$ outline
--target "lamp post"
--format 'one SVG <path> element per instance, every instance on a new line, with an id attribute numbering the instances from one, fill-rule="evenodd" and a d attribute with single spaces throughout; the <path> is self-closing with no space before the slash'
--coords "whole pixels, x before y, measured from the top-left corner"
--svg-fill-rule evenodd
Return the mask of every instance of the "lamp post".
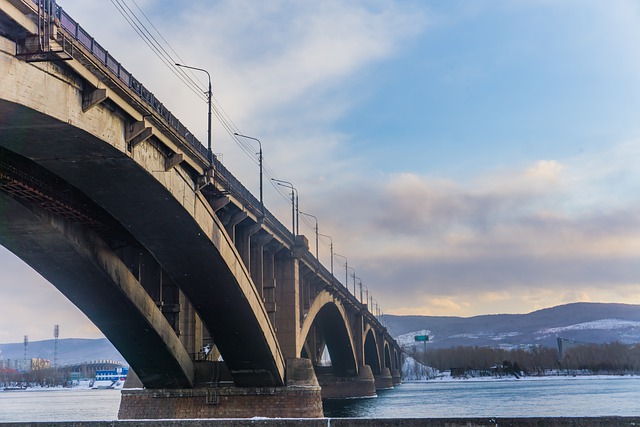
<path id="1" fill-rule="evenodd" d="M 353 271 L 353 293 L 354 299 L 356 296 L 356 277 L 357 277 L 355 273 L 355 268 Z"/>
<path id="2" fill-rule="evenodd" d="M 361 278 L 360 278 L 356 276 L 354 279 L 354 297 L 355 295 L 355 278 L 357 278 L 359 283 L 360 297 L 359 301 L 362 303 L 362 287 L 363 287 Z"/>
<path id="3" fill-rule="evenodd" d="M 318 230 L 318 219 L 316 216 L 306 213 L 302 212 L 298 212 L 302 215 L 303 215 L 314 218 L 315 220 L 315 239 L 316 257 L 318 265 L 319 265 L 318 245 L 318 239 L 319 235 Z"/>
<path id="4" fill-rule="evenodd" d="M 200 68 L 190 66 L 177 63 L 175 63 L 176 66 L 189 69 L 205 72 L 208 77 L 208 89 L 207 93 L 208 103 L 208 140 L 207 138 L 208 159 L 211 167 L 213 164 L 212 141 L 211 119 L 212 121 L 212 89 L 211 78 L 210 74 L 207 70 Z"/>
<path id="5" fill-rule="evenodd" d="M 331 275 L 333 278 L 333 257 L 334 253 L 333 252 L 333 244 L 332 239 L 330 236 L 319 233 L 318 232 L 318 236 L 329 238 L 330 242 L 330 255 L 331 253 L 330 264 Z"/>
<path id="6" fill-rule="evenodd" d="M 298 191 L 290 182 L 273 178 L 270 179 L 275 182 L 279 185 L 292 189 L 291 195 L 292 209 L 292 231 L 295 243 L 295 238 L 299 231 L 298 208 Z"/>
<path id="7" fill-rule="evenodd" d="M 261 142 L 259 139 L 246 135 L 240 134 L 236 132 L 235 135 L 241 137 L 253 140 L 258 142 L 259 148 L 259 172 L 260 170 L 259 179 L 259 190 L 260 196 L 261 214 L 264 219 L 265 213 L 263 198 L 263 154 Z"/>
<path id="8" fill-rule="evenodd" d="M 348 289 L 348 261 L 346 257 L 342 255 L 335 253 L 332 255 L 337 256 L 343 258 L 345 261 L 345 283 L 344 287 Z"/>

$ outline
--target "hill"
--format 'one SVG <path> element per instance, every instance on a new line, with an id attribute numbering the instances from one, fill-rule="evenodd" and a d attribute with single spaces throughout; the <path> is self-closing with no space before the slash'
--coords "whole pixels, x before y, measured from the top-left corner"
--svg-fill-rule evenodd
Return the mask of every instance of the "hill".
<path id="1" fill-rule="evenodd" d="M 414 343 L 414 335 L 424 333 L 428 334 L 430 338 L 429 346 L 435 348 L 443 348 L 461 346 L 485 346 L 509 348 L 521 346 L 538 345 L 556 347 L 557 337 L 588 343 L 607 343 L 616 341 L 629 344 L 640 342 L 640 305 L 596 303 L 573 303 L 535 311 L 527 314 L 503 314 L 468 317 L 416 316 L 405 316 L 385 315 L 385 322 L 390 333 L 397 338 L 401 344 L 409 345 Z"/>
<path id="2" fill-rule="evenodd" d="M 414 338 L 416 334 L 427 333 L 431 339 L 428 345 L 432 348 L 444 348 L 460 346 L 485 346 L 507 348 L 535 345 L 555 347 L 557 337 L 588 343 L 606 343 L 616 341 L 629 344 L 640 342 L 640 305 L 595 303 L 574 303 L 540 310 L 525 314 L 505 314 L 476 316 L 467 318 L 440 316 L 407 316 L 385 315 L 385 322 L 390 333 L 397 338 L 401 345 L 415 345 Z M 107 339 L 83 339 L 71 338 L 58 340 L 58 365 L 73 364 L 93 360 L 106 359 L 126 362 Z M 54 361 L 54 340 L 29 342 L 27 353 L 28 358 L 38 357 Z M 0 344 L 0 359 L 22 360 L 25 356 L 23 343 Z"/>
<path id="3" fill-rule="evenodd" d="M 87 339 L 70 338 L 58 340 L 58 364 L 61 366 L 96 360 L 112 360 L 126 362 L 120 354 L 106 338 L 98 339 Z M 53 364 L 54 358 L 54 340 L 45 340 L 29 342 L 27 348 L 27 357 L 49 359 Z M 7 360 L 24 360 L 24 343 L 10 343 L 8 344 L 0 344 L 0 359 Z"/>

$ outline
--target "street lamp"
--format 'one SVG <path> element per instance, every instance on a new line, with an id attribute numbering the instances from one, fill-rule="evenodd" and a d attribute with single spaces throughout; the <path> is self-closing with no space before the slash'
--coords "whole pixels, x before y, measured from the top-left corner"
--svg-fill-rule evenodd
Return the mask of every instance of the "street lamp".
<path id="1" fill-rule="evenodd" d="M 240 134 L 236 132 L 235 135 L 241 137 L 257 141 L 259 145 L 259 167 L 260 173 L 259 190 L 260 194 L 261 214 L 264 219 L 265 213 L 263 199 L 263 155 L 261 142 L 259 139 L 246 135 Z"/>
<path id="2" fill-rule="evenodd" d="M 314 218 L 315 220 L 315 235 L 316 253 L 316 257 L 318 265 L 319 265 L 318 245 L 318 235 L 319 237 L 318 228 L 318 218 L 315 216 L 307 213 L 301 212 L 299 214 Z"/>
<path id="3" fill-rule="evenodd" d="M 353 295 L 355 298 L 356 294 L 356 277 L 357 277 L 355 273 L 355 269 L 354 269 L 350 267 L 353 271 L 352 278 L 353 276 L 353 286 L 354 286 L 353 291 Z"/>
<path id="4" fill-rule="evenodd" d="M 299 230 L 299 226 L 298 213 L 298 191 L 290 182 L 273 178 L 270 179 L 275 182 L 279 185 L 292 189 L 291 195 L 292 209 L 292 231 L 294 238 L 295 243 L 295 238 L 298 234 Z"/>
<path id="5" fill-rule="evenodd" d="M 348 262 L 346 257 L 342 255 L 335 253 L 332 255 L 337 256 L 343 258 L 345 261 L 345 283 L 344 287 L 348 289 Z"/>
<path id="6" fill-rule="evenodd" d="M 357 278 L 359 283 L 360 297 L 360 303 L 362 303 L 363 295 L 362 287 L 363 287 L 361 278 L 360 278 L 356 276 L 354 279 L 354 282 L 356 277 Z M 354 297 L 355 295 L 355 283 L 354 284 Z"/>
<path id="7" fill-rule="evenodd" d="M 330 239 L 330 255 L 331 253 L 330 264 L 331 275 L 333 278 L 333 254 L 334 256 L 333 249 L 333 244 L 332 239 L 330 236 L 319 233 L 317 234 L 320 236 L 325 237 Z"/>
<path id="8" fill-rule="evenodd" d="M 211 143 L 212 137 L 211 125 L 212 115 L 212 91 L 211 78 L 210 74 L 207 70 L 177 63 L 175 63 L 176 66 L 193 70 L 205 72 L 208 77 L 208 89 L 207 93 L 208 103 L 208 142 L 207 146 L 208 150 L 208 159 L 211 167 L 213 165 L 212 142 Z"/>
<path id="9" fill-rule="evenodd" d="M 365 297 L 365 303 L 364 303 L 367 307 L 368 310 L 369 296 L 369 291 L 367 286 L 365 285 L 362 286 L 365 288 L 366 299 Z"/>

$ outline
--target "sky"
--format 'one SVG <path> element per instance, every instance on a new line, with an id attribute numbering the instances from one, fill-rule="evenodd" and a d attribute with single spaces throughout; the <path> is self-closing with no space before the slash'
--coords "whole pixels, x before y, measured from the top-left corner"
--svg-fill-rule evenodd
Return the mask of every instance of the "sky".
<path id="1" fill-rule="evenodd" d="M 640 4 L 633 0 L 561 0 L 481 1 L 363 0 L 310 2 L 271 0 L 267 2 L 243 0 L 214 1 L 119 0 L 137 12 L 136 3 L 168 43 L 179 62 L 210 71 L 216 105 L 240 133 L 260 138 L 269 177 L 291 181 L 299 192 L 300 210 L 317 216 L 320 233 L 331 236 L 335 252 L 343 255 L 386 314 L 466 316 L 526 312 L 576 301 L 640 303 L 640 167 Z M 116 8 L 117 1 L 58 0 L 58 4 L 165 104 L 202 141 L 206 141 L 206 103 L 188 89 L 131 28 Z M 20 342 L 25 334 L 33 340 L 51 338 L 54 323 L 60 325 L 60 337 L 98 337 L 103 335 L 56 289 L 1 247 L 0 342 Z M 258 168 L 252 146 L 248 155 L 217 120 L 213 123 L 213 151 L 250 191 L 258 195 Z M 287 226 L 291 223 L 290 203 L 283 189 L 265 185 L 265 206 Z M 314 247 L 314 221 L 305 216 L 299 227 Z M 330 267 L 329 239 L 320 238 L 320 261 Z M 344 281 L 344 260 L 334 257 L 335 276 Z M 204 91 L 207 75 L 195 72 Z"/>

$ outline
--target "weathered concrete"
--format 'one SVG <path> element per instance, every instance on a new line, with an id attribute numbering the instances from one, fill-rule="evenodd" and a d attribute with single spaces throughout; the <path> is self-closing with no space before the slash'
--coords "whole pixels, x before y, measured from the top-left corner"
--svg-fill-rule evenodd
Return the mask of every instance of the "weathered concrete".
<path id="1" fill-rule="evenodd" d="M 188 389 L 123 389 L 118 417 L 122 419 L 173 419 L 196 418 L 250 418 L 254 417 L 301 418 L 317 418 L 323 415 L 321 396 L 321 390 L 310 360 L 306 359 L 288 359 L 286 371 L 287 387 L 239 387 L 233 386 L 232 378 L 223 362 L 200 362 L 196 364 L 196 387 Z"/>
<path id="2" fill-rule="evenodd" d="M 338 376 L 354 376 L 358 371 L 355 351 L 356 347 L 352 332 L 347 326 L 349 324 L 346 311 L 343 305 L 335 302 L 335 296 L 331 293 L 325 290 L 318 293 L 315 298 L 305 318 L 299 335 L 306 338 L 310 331 L 313 325 L 318 326 L 324 335 L 327 347 L 331 357 L 334 373 Z M 306 340 L 300 340 L 298 345 L 297 354 L 301 354 L 303 349 L 302 345 Z"/>
<path id="3" fill-rule="evenodd" d="M 124 406 L 143 400 L 150 414 L 154 408 L 168 416 L 246 416 L 254 407 L 253 397 L 265 395 L 285 395 L 283 402 L 274 397 L 264 398 L 265 416 L 318 416 L 319 388 L 312 369 L 303 362 L 292 362 L 293 370 L 284 362 L 309 354 L 315 364 L 326 347 L 329 351 L 336 376 L 367 385 L 350 397 L 375 394 L 370 368 L 356 376 L 364 360 L 363 332 L 372 339 L 367 357 L 377 374 L 392 366 L 389 345 L 399 348 L 383 326 L 310 254 L 307 237 L 292 235 L 251 195 L 217 160 L 211 160 L 169 111 L 111 58 L 88 47 L 86 33 L 74 42 L 73 58 L 64 62 L 25 62 L 26 56 L 16 57 L 16 45 L 23 46 L 25 37 L 33 35 L 34 3 L 29 0 L 0 0 L 0 70 L 3 77 L 0 87 L 0 148 L 5 160 L 0 183 L 28 187 L 20 194 L 1 188 L 2 197 L 20 206 L 0 221 L 0 241 L 52 281 L 60 289 L 77 276 L 99 277 L 93 289 L 75 292 L 72 288 L 65 294 L 95 322 L 125 356 L 144 387 L 160 391 L 129 392 Z M 51 248 L 27 238 L 16 244 L 29 229 L 17 227 L 4 235 L 3 223 L 19 226 L 21 209 L 31 210 L 38 189 L 28 185 L 36 168 L 20 168 L 17 163 L 38 165 L 66 188 L 45 195 L 54 205 L 71 192 L 79 197 L 71 202 L 91 207 L 89 215 L 69 219 L 69 214 L 43 204 L 45 223 L 59 234 L 54 240 L 72 237 L 68 248 L 96 274 L 73 272 L 73 261 L 61 262 Z M 202 378 L 214 376 L 221 364 L 210 363 L 221 356 L 235 386 L 218 396 L 221 381 L 201 386 Z M 200 406 L 202 389 L 210 407 L 221 400 L 243 402 L 246 412 L 204 410 Z M 57 31 L 72 38 L 79 32 L 72 19 L 60 11 Z M 93 309 L 108 300 L 117 310 Z M 204 360 L 202 349 L 212 345 L 217 349 Z M 119 295 L 94 302 L 89 297 L 94 295 Z M 285 408 L 295 403 L 303 414 Z M 310 391 L 308 399 L 298 397 Z"/>
<path id="4" fill-rule="evenodd" d="M 392 369 L 392 383 L 394 386 L 398 385 L 402 383 L 402 378 L 401 373 L 398 369 L 394 369 L 393 371 Z"/>
<path id="5" fill-rule="evenodd" d="M 161 389 L 123 390 L 121 403 L 118 416 L 119 419 L 155 419 L 198 418 L 251 418 L 256 416 L 274 418 L 292 417 L 299 418 L 313 418 L 322 416 L 322 407 L 319 387 L 262 387 L 246 388 L 225 385 L 217 387 L 184 389 Z"/>
<path id="6" fill-rule="evenodd" d="M 21 254 L 21 258 L 52 283 L 93 321 L 119 349 L 132 365 L 139 366 L 143 374 L 151 372 L 146 384 L 158 387 L 190 387 L 193 383 L 194 369 L 193 364 L 178 338 L 152 300 L 127 268 L 100 237 L 90 229 L 34 206 L 28 208 L 0 190 L 0 216 L 13 219 L 2 223 L 0 234 L 0 243 L 16 254 Z M 118 307 L 118 316 L 113 316 L 114 307 Z M 148 353 L 141 353 L 138 346 L 145 348 Z M 48 186 L 53 188 L 54 182 L 48 181 Z"/>
<path id="7" fill-rule="evenodd" d="M 175 280 L 201 316 L 231 370 L 238 385 L 279 386 L 284 384 L 284 361 L 273 329 L 259 295 L 239 254 L 207 201 L 195 188 L 190 170 L 181 165 L 166 171 L 167 144 L 161 130 L 152 125 L 153 138 L 130 151 L 125 140 L 125 131 L 130 119 L 113 105 L 130 110 L 116 94 L 107 89 L 110 104 L 101 103 L 86 112 L 82 111 L 83 80 L 62 66 L 49 63 L 26 63 L 15 58 L 15 45 L 0 37 L 0 61 L 3 67 L 3 83 L 0 87 L 0 146 L 37 163 L 79 190 L 123 225 Z M 144 382 L 143 365 L 133 367 Z M 26 258 L 28 248 L 23 252 L 16 252 L 17 257 Z M 143 121 L 143 113 L 137 113 L 134 120 Z M 66 65 L 80 68 L 75 60 Z"/>
<path id="8" fill-rule="evenodd" d="M 367 365 L 359 366 L 359 372 L 358 376 L 335 376 L 334 374 L 320 368 L 316 368 L 316 374 L 322 390 L 322 399 L 362 398 L 376 396 L 375 380 L 370 367 Z"/>
<path id="9" fill-rule="evenodd" d="M 379 375 L 374 375 L 375 381 L 375 386 L 376 390 L 380 390 L 391 389 L 393 388 L 393 381 L 390 369 L 386 367 L 383 367 Z"/>
<path id="10" fill-rule="evenodd" d="M 248 426 L 257 427 L 494 427 L 498 426 L 503 427 L 630 427 L 640 425 L 640 417 L 554 417 L 544 418 L 536 417 L 534 418 L 413 418 L 391 419 L 379 418 L 375 419 L 357 418 L 332 418 L 296 419 L 228 419 L 186 420 L 131 420 L 109 421 L 79 421 L 57 422 L 0 423 L 0 427 L 244 427 Z"/>

